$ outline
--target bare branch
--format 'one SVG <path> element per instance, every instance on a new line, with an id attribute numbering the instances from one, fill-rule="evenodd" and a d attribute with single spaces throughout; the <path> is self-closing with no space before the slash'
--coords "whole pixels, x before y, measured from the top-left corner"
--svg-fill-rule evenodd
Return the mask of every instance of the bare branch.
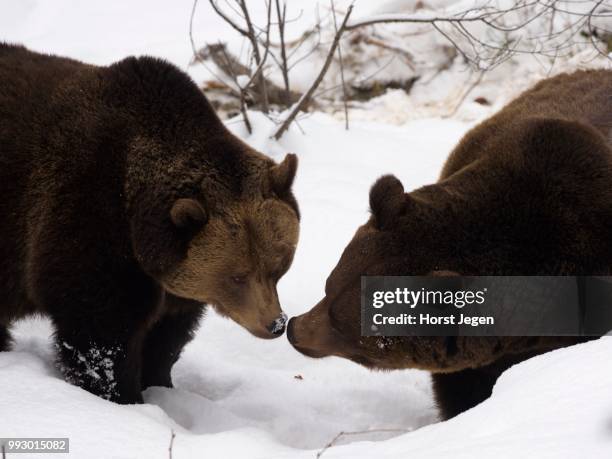
<path id="1" fill-rule="evenodd" d="M 349 118 L 347 100 L 347 93 L 344 75 L 344 68 L 341 49 L 341 44 L 339 43 L 337 48 L 338 52 L 339 59 L 341 80 L 343 95 L 343 100 L 345 119 L 345 129 L 348 130 L 349 128 Z M 333 0 L 331 0 L 331 4 L 334 26 L 336 34 L 338 33 L 338 28 L 336 14 L 335 5 Z"/>
<path id="2" fill-rule="evenodd" d="M 611 57 L 608 52 L 611 33 L 606 32 L 606 22 L 596 22 L 594 18 L 612 18 L 612 12 L 607 6 L 607 0 L 521 0 L 505 3 L 506 7 L 500 7 L 497 0 L 480 0 L 473 6 L 463 10 L 431 11 L 421 8 L 411 14 L 385 14 L 353 20 L 351 4 L 345 14 L 337 10 L 333 0 L 321 21 L 317 4 L 315 25 L 296 39 L 288 41 L 288 0 L 264 0 L 267 7 L 267 23 L 254 24 L 245 0 L 209 0 L 215 11 L 235 30 L 247 39 L 242 42 L 249 50 L 248 62 L 230 55 L 210 57 L 217 64 L 215 70 L 225 73 L 223 81 L 232 82 L 228 87 L 241 102 L 240 109 L 249 132 L 251 127 L 247 115 L 247 104 L 267 112 L 270 104 L 285 106 L 289 109 L 282 115 L 273 137 L 278 139 L 322 96 L 325 102 L 340 101 L 338 94 L 341 89 L 345 120 L 348 129 L 350 101 L 373 97 L 388 88 L 400 88 L 408 92 L 414 81 L 434 71 L 432 78 L 449 68 L 459 55 L 473 72 L 457 104 L 452 104 L 454 114 L 461 107 L 474 87 L 484 74 L 516 55 L 532 56 L 542 68 L 550 72 L 555 62 L 582 52 L 587 45 L 594 52 L 581 58 Z M 374 67 L 377 75 L 395 59 L 412 69 L 410 79 L 381 84 L 377 80 L 371 88 L 357 86 L 361 74 Z M 317 53 L 323 64 L 304 94 L 291 91 L 290 78 L 295 66 Z M 426 59 L 408 36 L 438 34 L 446 43 L 433 59 Z M 194 0 L 189 30 L 191 43 L 197 63 L 207 58 L 202 50 L 196 53 L 193 35 L 193 20 L 198 0 Z M 338 66 L 338 82 L 322 87 L 330 71 L 332 63 Z M 367 64 L 361 63 L 365 46 L 380 48 Z M 376 28 L 379 24 L 403 24 L 412 24 L 407 30 Z M 278 85 L 266 77 L 268 72 L 279 69 L 283 84 Z M 270 43 L 271 27 L 278 27 L 280 43 Z M 379 50 L 391 55 L 390 61 L 378 60 Z M 395 34 L 400 34 L 404 41 L 397 40 Z"/>
<path id="3" fill-rule="evenodd" d="M 258 37 L 257 35 L 246 4 L 246 0 L 237 0 L 244 17 L 247 28 L 246 35 L 251 44 L 254 59 L 257 66 L 260 66 L 262 59 L 259 47 Z M 257 78 L 262 98 L 262 110 L 265 114 L 269 112 L 269 108 L 266 85 L 266 80 L 260 76 Z M 271 0 L 266 1 L 267 9 L 267 20 L 266 27 L 267 43 L 265 46 L 266 50 L 269 49 L 269 36 L 271 24 Z"/>
<path id="4" fill-rule="evenodd" d="M 241 92 L 240 101 L 240 109 L 243 120 L 248 133 L 252 135 L 252 125 L 248 116 L 246 103 L 244 95 L 244 92 Z"/>
<path id="5" fill-rule="evenodd" d="M 396 58 L 396 56 L 391 56 L 391 58 L 383 65 L 370 74 L 365 77 L 359 79 L 354 80 L 350 86 L 357 87 L 361 86 L 371 80 L 377 75 L 381 72 L 385 70 Z M 315 98 L 323 97 L 325 94 L 337 89 L 341 86 L 339 85 L 335 85 L 322 90 L 314 95 Z"/>
<path id="6" fill-rule="evenodd" d="M 249 34 L 248 31 L 242 28 L 231 19 L 217 4 L 215 0 L 209 0 L 209 2 L 216 13 L 229 25 L 235 30 L 242 35 L 249 38 Z M 194 8 L 195 10 L 195 5 Z"/>
<path id="7" fill-rule="evenodd" d="M 252 73 L 250 79 L 240 88 L 246 91 L 250 88 L 253 83 L 260 75 L 266 62 L 267 57 L 269 53 L 269 47 L 265 49 L 264 55 L 261 61 L 258 66 Z"/>
<path id="8" fill-rule="evenodd" d="M 209 60 L 213 62 L 223 74 L 227 75 L 234 83 L 237 75 L 251 75 L 252 73 L 250 69 L 244 65 L 233 55 L 228 51 L 225 43 L 220 42 L 216 44 L 208 44 L 197 52 L 196 59 L 199 63 L 205 60 Z"/>
<path id="9" fill-rule="evenodd" d="M 595 3 L 588 13 L 578 9 L 572 12 L 571 5 L 559 8 L 559 0 L 519 0 L 506 9 L 498 9 L 488 2 L 461 12 L 444 16 L 419 12 L 412 14 L 386 14 L 349 22 L 346 30 L 354 30 L 362 27 L 380 24 L 399 23 L 428 24 L 440 34 L 462 55 L 466 62 L 480 69 L 490 69 L 502 63 L 515 54 L 541 55 L 555 60 L 562 56 L 561 51 L 566 50 L 568 56 L 575 47 L 584 43 L 574 39 L 585 26 L 589 31 L 588 36 L 594 49 L 602 55 L 607 56 L 597 43 L 597 35 L 593 30 L 591 22 L 594 17 L 610 17 L 610 11 L 597 11 L 604 1 L 590 2 L 568 2 L 584 4 Z M 524 33 L 518 37 L 507 34 L 525 31 L 529 25 L 543 18 L 549 22 L 548 34 L 535 36 Z M 482 33 L 474 34 L 468 29 L 468 24 L 480 24 L 486 27 L 486 32 L 496 32 L 504 35 L 503 45 L 499 45 L 499 40 L 489 38 L 485 40 L 478 38 Z M 554 20 L 560 15 L 577 18 L 564 27 L 555 29 Z M 445 30 L 441 26 L 448 26 L 451 31 Z"/>
<path id="10" fill-rule="evenodd" d="M 202 64 L 206 68 L 208 72 L 216 78 L 219 82 L 224 83 L 224 80 L 217 73 L 207 66 L 205 62 L 200 57 L 200 53 L 196 50 L 195 42 L 193 36 L 193 24 L 196 8 L 197 10 L 198 0 L 194 0 L 194 1 L 190 17 L 189 28 L 189 37 L 192 49 L 193 57 L 192 62 L 198 62 Z M 227 87 L 233 95 L 237 95 L 236 91 L 232 88 Z"/>
<path id="11" fill-rule="evenodd" d="M 241 86 L 237 76 L 232 65 L 229 65 L 229 71 L 232 78 L 239 91 L 239 97 L 240 109 L 244 122 L 246 128 L 249 134 L 252 134 L 252 126 L 248 117 L 246 100 L 247 94 L 247 90 L 254 78 L 253 75 L 247 84 L 243 87 Z M 223 53 L 226 62 L 231 62 L 230 58 L 225 48 L 225 45 L 221 45 Z M 248 69 L 246 69 L 248 73 Z"/>
<path id="12" fill-rule="evenodd" d="M 282 10 L 281 8 L 279 0 L 275 0 L 277 16 L 280 41 L 280 47 L 281 57 L 280 68 L 282 73 L 285 90 L 284 101 L 286 106 L 290 107 L 290 92 L 289 73 L 285 41 L 286 8 L 286 3 L 284 0 Z"/>
<path id="13" fill-rule="evenodd" d="M 391 45 L 381 40 L 372 37 L 368 35 L 363 34 L 363 36 L 359 38 L 366 44 L 378 47 L 382 49 L 387 50 L 400 55 L 404 58 L 403 61 L 411 70 L 415 71 L 414 56 L 408 50 Z"/>
<path id="14" fill-rule="evenodd" d="M 305 92 L 273 136 L 277 141 L 283 135 L 297 115 L 308 103 L 323 79 L 330 65 L 343 33 L 346 29 L 347 22 L 353 10 L 353 3 L 348 8 L 343 20 L 335 35 L 322 68 L 318 75 L 308 90 Z"/>
<path id="15" fill-rule="evenodd" d="M 599 0 L 591 10 L 587 16 L 587 25 L 589 33 L 589 37 L 593 46 L 601 56 L 609 57 L 607 53 L 601 50 L 596 42 L 595 37 L 596 36 L 592 25 L 592 19 L 594 14 L 596 10 L 603 2 L 603 0 Z"/>
<path id="16" fill-rule="evenodd" d="M 378 24 L 401 23 L 425 24 L 440 23 L 445 22 L 449 23 L 456 22 L 482 22 L 482 16 L 466 17 L 462 17 L 418 16 L 413 16 L 402 14 L 388 14 L 386 15 L 376 16 L 371 18 L 359 21 L 349 24 L 346 28 L 347 31 L 355 30 L 359 28 Z"/>
<path id="17" fill-rule="evenodd" d="M 193 36 L 193 24 L 196 8 L 197 10 L 198 0 L 194 0 L 190 16 L 189 27 L 189 36 L 193 54 L 195 56 L 197 53 L 196 47 Z"/>

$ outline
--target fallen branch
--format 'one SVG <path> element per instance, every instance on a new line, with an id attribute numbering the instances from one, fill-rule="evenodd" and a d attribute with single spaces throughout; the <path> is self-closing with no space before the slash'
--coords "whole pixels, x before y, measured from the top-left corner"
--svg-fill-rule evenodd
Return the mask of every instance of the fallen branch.
<path id="1" fill-rule="evenodd" d="M 174 430 L 171 430 L 171 435 L 170 442 L 168 450 L 169 454 L 169 459 L 172 459 L 173 457 L 173 448 L 174 440 L 176 436 Z"/>
<path id="2" fill-rule="evenodd" d="M 302 96 L 276 132 L 273 137 L 277 140 L 281 137 L 291 124 L 301 110 L 308 105 L 313 95 L 323 79 L 330 65 L 343 33 L 345 32 L 347 23 L 353 9 L 353 3 L 348 8 L 343 20 L 340 26 L 337 30 L 323 66 L 321 70 L 310 87 Z"/>
<path id="3" fill-rule="evenodd" d="M 225 43 L 219 43 L 215 44 L 209 44 L 197 51 L 195 58 L 195 62 L 200 62 L 204 60 L 211 60 L 219 69 L 224 74 L 233 79 L 232 76 L 245 75 L 251 75 L 250 69 L 246 66 L 239 62 L 237 58 L 228 51 Z"/>
<path id="4" fill-rule="evenodd" d="M 252 70 L 239 62 L 235 55 L 232 54 L 224 43 L 208 45 L 196 52 L 195 62 L 204 64 L 207 59 L 213 62 L 223 76 L 215 75 L 216 79 L 223 83 L 233 96 L 240 98 L 240 88 L 248 88 L 249 101 L 255 105 L 259 105 L 261 100 L 261 96 L 259 92 L 259 88 L 255 83 L 255 77 L 263 77 L 266 81 L 266 89 L 269 103 L 277 105 L 290 105 L 297 102 L 302 94 L 291 90 L 287 93 L 285 89 L 277 85 L 273 82 L 262 75 L 263 68 L 267 61 L 266 57 L 273 56 L 270 50 L 267 48 L 262 61 L 256 69 Z M 249 82 L 241 85 L 236 82 L 234 77 L 243 75 L 249 77 Z M 225 84 L 226 80 L 231 80 L 232 85 Z"/>
<path id="5" fill-rule="evenodd" d="M 339 433 L 327 444 L 316 454 L 316 459 L 320 459 L 320 458 L 327 450 L 335 445 L 337 441 L 346 436 L 363 435 L 363 434 L 372 433 L 388 432 L 395 433 L 406 433 L 410 431 L 406 429 L 372 429 L 370 430 L 348 432 L 343 431 Z"/>
<path id="6" fill-rule="evenodd" d="M 399 47 L 390 45 L 381 40 L 367 36 L 368 35 L 362 35 L 358 39 L 369 45 L 375 46 L 398 54 L 404 57 L 404 61 L 412 71 L 416 71 L 414 62 L 415 62 L 414 56 L 408 51 Z"/>

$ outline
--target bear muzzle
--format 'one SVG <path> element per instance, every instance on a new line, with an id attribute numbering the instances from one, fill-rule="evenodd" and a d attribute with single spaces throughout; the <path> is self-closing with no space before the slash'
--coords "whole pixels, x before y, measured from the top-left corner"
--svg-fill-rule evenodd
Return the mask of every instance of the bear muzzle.
<path id="1" fill-rule="evenodd" d="M 299 352 L 309 357 L 319 358 L 337 354 L 341 344 L 329 321 L 325 299 L 324 299 L 311 310 L 302 315 L 291 318 L 288 324 L 287 331 L 287 337 L 291 345 Z"/>
<path id="2" fill-rule="evenodd" d="M 285 312 L 281 312 L 280 316 L 278 317 L 271 323 L 266 327 L 271 334 L 275 336 L 281 336 L 284 332 L 285 328 L 288 318 Z"/>
<path id="3" fill-rule="evenodd" d="M 233 320 L 246 329 L 253 335 L 262 339 L 274 339 L 283 335 L 285 330 L 288 317 L 282 310 L 274 319 L 266 318 L 266 314 L 257 314 L 246 316 L 237 316 L 234 314 L 228 314 Z"/>

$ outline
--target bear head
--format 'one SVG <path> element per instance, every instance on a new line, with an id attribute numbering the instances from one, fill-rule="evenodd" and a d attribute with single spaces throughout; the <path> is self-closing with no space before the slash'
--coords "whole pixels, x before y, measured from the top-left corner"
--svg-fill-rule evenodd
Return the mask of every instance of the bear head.
<path id="1" fill-rule="evenodd" d="M 124 188 L 130 237 L 129 248 L 140 268 L 170 294 L 211 305 L 258 337 L 275 338 L 284 332 L 286 317 L 280 306 L 275 285 L 292 263 L 299 232 L 299 210 L 291 189 L 297 167 L 297 156 L 290 154 L 279 164 L 245 144 L 226 128 L 201 90 L 185 73 L 165 61 L 145 56 L 127 58 L 103 70 L 102 98 L 112 110 L 109 117 L 116 120 L 117 132 L 111 130 L 105 138 L 127 144 Z"/>
<path id="2" fill-rule="evenodd" d="M 177 296 L 196 300 L 212 305 L 219 313 L 232 319 L 259 338 L 272 338 L 282 335 L 285 327 L 286 317 L 281 308 L 276 287 L 279 280 L 288 270 L 292 262 L 298 239 L 299 227 L 297 208 L 280 197 L 289 191 L 296 172 L 297 157 L 290 153 L 281 164 L 270 167 L 268 175 L 268 184 L 273 194 L 268 196 L 255 196 L 242 200 L 235 200 L 210 209 L 205 201 L 192 198 L 178 198 L 170 208 L 170 219 L 178 230 L 189 235 L 190 240 L 184 256 L 160 277 L 160 282 L 166 290 Z"/>
<path id="3" fill-rule="evenodd" d="M 565 338 L 545 337 L 426 337 L 370 337 L 361 335 L 361 276 L 433 276 L 514 274 L 546 272 L 551 266 L 535 256 L 528 257 L 518 251 L 523 243 L 533 248 L 527 241 L 532 236 L 519 227 L 516 235 L 502 233 L 493 223 L 489 233 L 480 229 L 487 210 L 480 208 L 467 209 L 458 191 L 475 184 L 453 187 L 451 180 L 406 193 L 400 181 L 393 176 L 384 176 L 376 182 L 370 192 L 371 218 L 359 228 L 326 281 L 324 298 L 309 311 L 290 320 L 287 335 L 290 342 L 299 352 L 311 357 L 339 356 L 374 369 L 391 369 L 414 368 L 443 373 L 488 365 L 502 356 L 558 347 Z M 525 266 L 516 261 L 523 259 L 533 260 L 532 266 Z M 536 230 L 543 236 L 549 233 L 544 224 Z M 508 243 L 496 239 L 496 234 L 508 239 Z M 491 214 L 493 221 L 500 223 L 500 219 Z M 543 254 L 547 247 L 540 245 Z M 499 248 L 497 254 L 492 247 Z"/>

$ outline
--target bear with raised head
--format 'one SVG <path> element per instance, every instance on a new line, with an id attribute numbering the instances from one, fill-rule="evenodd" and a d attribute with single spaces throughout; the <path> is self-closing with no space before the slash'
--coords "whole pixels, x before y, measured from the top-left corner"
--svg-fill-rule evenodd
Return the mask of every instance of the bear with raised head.
<path id="1" fill-rule="evenodd" d="M 327 280 L 324 297 L 311 311 L 290 320 L 287 337 L 297 350 L 311 357 L 340 356 L 374 369 L 417 368 L 433 372 L 434 393 L 443 417 L 448 419 L 488 398 L 499 375 L 511 365 L 537 354 L 585 340 L 577 337 L 362 337 L 360 327 L 360 300 L 361 276 L 410 275 L 579 275 L 612 275 L 612 71 L 598 70 L 565 74 L 543 81 L 511 103 L 496 115 L 468 132 L 446 161 L 438 182 L 406 193 L 400 181 L 393 176 L 381 177 L 370 191 L 371 218 L 359 228 Z"/>
<path id="2" fill-rule="evenodd" d="M 172 386 L 170 371 L 209 303 L 260 338 L 276 338 L 284 332 L 285 320 L 275 286 L 291 264 L 298 238 L 299 212 L 291 190 L 298 159 L 290 153 L 280 165 L 240 141 L 226 129 L 199 88 L 181 70 L 159 59 L 130 57 L 108 67 L 96 67 L 68 59 L 34 53 L 20 46 L 0 45 L 0 255 L 0 287 L 3 299 L 0 309 L 0 351 L 10 348 L 10 322 L 33 313 L 44 313 L 52 319 L 60 369 L 68 380 L 93 393 L 121 403 L 142 402 L 141 390 L 152 385 Z"/>

